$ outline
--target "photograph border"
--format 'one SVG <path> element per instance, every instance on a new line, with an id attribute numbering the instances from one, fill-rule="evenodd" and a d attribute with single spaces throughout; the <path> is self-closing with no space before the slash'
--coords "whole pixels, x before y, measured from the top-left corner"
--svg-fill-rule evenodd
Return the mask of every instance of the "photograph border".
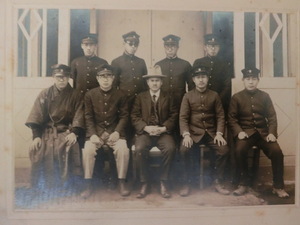
<path id="1" fill-rule="evenodd" d="M 295 159 L 296 163 L 295 200 L 295 205 L 254 206 L 224 207 L 204 207 L 200 209 L 185 209 L 129 210 L 98 210 L 83 211 L 77 210 L 61 211 L 15 210 L 13 204 L 14 199 L 13 195 L 14 185 L 14 152 L 12 147 L 13 139 L 13 123 L 11 102 L 13 101 L 13 67 L 15 55 L 12 54 L 14 50 L 12 32 L 13 22 L 13 12 L 14 6 L 28 6 L 29 5 L 50 8 L 59 8 L 71 5 L 79 9 L 93 8 L 98 9 L 165 10 L 233 11 L 244 12 L 258 12 L 256 11 L 283 12 L 292 13 L 296 15 L 297 21 L 297 29 L 296 33 L 298 42 L 295 54 L 299 57 L 299 30 L 300 26 L 299 15 L 300 6 L 297 0 L 288 0 L 284 1 L 270 0 L 263 1 L 245 0 L 231 0 L 229 4 L 224 1 L 211 1 L 207 2 L 203 0 L 194 1 L 190 0 L 185 1 L 173 0 L 162 1 L 156 0 L 149 1 L 143 0 L 124 0 L 121 4 L 116 0 L 86 0 L 84 4 L 78 0 L 73 1 L 69 0 L 60 1 L 56 0 L 50 4 L 46 1 L 30 0 L 1 0 L 2 6 L 0 10 L 1 15 L 5 15 L 5 19 L 1 23 L 1 30 L 4 35 L 0 35 L 0 62 L 1 66 L 0 77 L 1 98 L 0 103 L 0 120 L 1 130 L 0 137 L 3 141 L 0 143 L 2 151 L 1 152 L 0 164 L 2 168 L 0 176 L 0 223 L 11 225 L 28 223 L 29 224 L 81 224 L 84 222 L 88 222 L 92 224 L 100 222 L 104 224 L 135 224 L 139 223 L 148 224 L 197 224 L 202 223 L 211 225 L 220 223 L 227 224 L 282 224 L 297 225 L 300 218 L 299 197 L 299 131 L 297 135 L 297 146 Z M 300 118 L 299 107 L 300 107 L 299 100 L 299 84 L 297 81 L 297 119 Z M 298 62 L 297 66 L 297 80 L 299 82 L 300 71 Z M 300 128 L 298 119 L 296 127 Z"/>

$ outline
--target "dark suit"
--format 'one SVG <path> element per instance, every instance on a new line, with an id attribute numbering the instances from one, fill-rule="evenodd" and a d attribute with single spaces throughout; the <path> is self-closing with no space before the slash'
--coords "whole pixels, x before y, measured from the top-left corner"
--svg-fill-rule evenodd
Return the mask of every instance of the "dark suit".
<path id="1" fill-rule="evenodd" d="M 276 114 L 271 99 L 267 93 L 257 89 L 257 90 L 251 92 L 246 90 L 246 89 L 233 95 L 229 108 L 228 119 L 229 124 L 236 142 L 236 155 L 238 167 L 238 172 L 240 176 L 240 184 L 248 185 L 249 179 L 247 172 L 248 169 L 247 164 L 247 153 L 250 148 L 255 145 L 262 149 L 268 158 L 272 161 L 273 176 L 274 188 L 283 188 L 283 154 L 281 149 L 277 142 L 267 142 L 266 138 L 268 134 L 272 134 L 277 138 L 277 123 Z M 237 136 L 242 131 L 246 132 L 249 138 L 240 140 Z"/>
<path id="2" fill-rule="evenodd" d="M 176 106 L 169 95 L 161 92 L 157 102 L 158 121 L 157 126 L 164 126 L 167 128 L 167 132 L 162 134 L 159 136 L 151 136 L 143 130 L 145 126 L 152 125 L 151 117 L 151 105 L 153 104 L 151 99 L 150 92 L 146 91 L 139 94 L 136 98 L 132 109 L 131 116 L 132 123 L 135 129 L 137 134 L 135 144 L 135 148 L 137 155 L 138 168 L 140 169 L 140 182 L 148 182 L 148 173 L 147 175 L 148 164 L 147 160 L 149 151 L 153 146 L 157 146 L 162 152 L 163 157 L 162 161 L 162 167 L 161 180 L 168 180 L 171 163 L 175 153 L 175 142 L 172 133 L 175 127 L 178 120 L 178 110 Z"/>
<path id="3" fill-rule="evenodd" d="M 204 65 L 210 68 L 210 73 L 208 87 L 210 89 L 217 92 L 220 96 L 223 106 L 226 115 L 228 113 L 227 112 L 231 96 L 231 82 L 232 74 L 230 74 L 230 67 L 228 63 L 218 57 L 211 57 L 205 56 L 207 57 L 200 58 L 196 60 L 193 64 L 193 67 L 201 65 L 203 66 Z"/>
<path id="4" fill-rule="evenodd" d="M 229 149 L 227 145 L 219 146 L 213 142 L 217 132 L 224 133 L 225 120 L 224 117 L 224 112 L 219 95 L 214 91 L 208 89 L 202 93 L 195 88 L 184 95 L 182 102 L 179 117 L 180 130 L 181 134 L 189 132 L 193 142 L 191 150 L 199 152 L 199 145 L 204 144 L 211 149 L 213 154 L 216 152 L 217 157 L 216 162 L 216 170 L 217 179 L 223 179 L 224 170 L 228 156 Z M 184 163 L 183 170 L 183 179 L 188 180 L 188 172 L 190 169 L 189 161 L 191 152 L 189 148 L 188 148 L 183 145 L 180 146 L 180 153 Z"/>

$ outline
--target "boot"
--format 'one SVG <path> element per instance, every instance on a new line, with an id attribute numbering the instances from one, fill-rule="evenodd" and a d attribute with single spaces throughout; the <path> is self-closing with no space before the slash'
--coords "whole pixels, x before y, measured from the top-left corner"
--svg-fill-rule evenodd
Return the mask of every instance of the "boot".
<path id="1" fill-rule="evenodd" d="M 219 193 L 225 195 L 229 195 L 230 193 L 230 191 L 223 187 L 224 186 L 220 184 L 218 180 L 216 180 L 215 183 L 215 190 Z"/>
<path id="2" fill-rule="evenodd" d="M 243 185 L 239 185 L 237 189 L 233 192 L 233 195 L 238 196 L 244 195 L 247 191 L 248 189 L 248 187 Z"/>
<path id="3" fill-rule="evenodd" d="M 126 196 L 130 195 L 130 191 L 127 189 L 125 179 L 119 179 L 119 191 L 121 195 L 122 196 Z"/>
<path id="4" fill-rule="evenodd" d="M 180 195 L 180 196 L 184 197 L 188 196 L 190 192 L 190 188 L 188 184 L 184 184 L 179 193 Z"/>
<path id="5" fill-rule="evenodd" d="M 86 181 L 85 188 L 81 193 L 81 195 L 80 193 L 81 198 L 87 199 L 92 193 L 92 181 L 91 179 L 87 179 Z"/>

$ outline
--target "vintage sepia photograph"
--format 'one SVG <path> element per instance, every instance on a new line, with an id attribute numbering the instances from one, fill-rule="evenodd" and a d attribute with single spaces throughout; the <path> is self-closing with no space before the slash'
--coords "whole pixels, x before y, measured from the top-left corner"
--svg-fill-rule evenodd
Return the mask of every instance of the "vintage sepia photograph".
<path id="1" fill-rule="evenodd" d="M 63 220 L 68 224 L 84 224 L 88 220 L 105 224 L 133 224 L 137 223 L 195 224 L 203 219 L 204 224 L 238 224 L 278 224 L 282 222 L 294 225 L 299 211 L 299 13 L 296 1 L 290 0 L 291 6 L 282 7 L 282 2 L 272 5 L 265 3 L 261 9 L 258 4 L 247 1 L 245 8 L 237 6 L 235 0 L 223 9 L 224 3 L 209 3 L 204 7 L 191 1 L 190 6 L 174 1 L 168 1 L 159 6 L 158 1 L 133 3 L 128 1 L 119 5 L 117 1 L 101 3 L 91 0 L 85 4 L 69 0 L 64 3 L 55 4 L 18 0 L 4 1 L 1 44 L 1 92 L 4 97 L 1 103 L 2 144 L 3 152 L 1 163 L 6 172 L 1 179 L 1 214 L 4 224 L 48 224 L 52 220 Z"/>

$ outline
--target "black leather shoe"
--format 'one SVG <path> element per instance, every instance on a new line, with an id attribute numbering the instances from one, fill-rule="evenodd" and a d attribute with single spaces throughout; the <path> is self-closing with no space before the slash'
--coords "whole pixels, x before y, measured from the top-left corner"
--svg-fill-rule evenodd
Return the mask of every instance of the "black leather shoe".
<path id="1" fill-rule="evenodd" d="M 130 195 L 130 191 L 128 190 L 126 186 L 125 179 L 120 179 L 119 182 L 119 191 L 121 195 L 122 196 L 126 196 Z"/>
<path id="2" fill-rule="evenodd" d="M 183 185 L 183 186 L 180 191 L 180 193 L 179 191 L 180 196 L 184 197 L 188 196 L 190 192 L 190 188 L 188 184 L 187 184 Z"/>
<path id="3" fill-rule="evenodd" d="M 140 199 L 145 197 L 146 196 L 148 192 L 148 187 L 149 189 L 148 184 L 149 183 L 143 182 L 141 186 L 140 192 L 138 193 L 136 197 Z"/>
<path id="4" fill-rule="evenodd" d="M 161 194 L 163 198 L 170 198 L 171 196 L 171 194 L 170 194 L 167 186 L 165 182 L 166 181 L 161 181 L 160 184 L 160 188 Z"/>
<path id="5" fill-rule="evenodd" d="M 91 195 L 93 191 L 92 184 L 91 180 L 88 180 L 85 186 L 85 189 L 80 193 L 80 197 L 84 199 L 87 199 Z"/>

